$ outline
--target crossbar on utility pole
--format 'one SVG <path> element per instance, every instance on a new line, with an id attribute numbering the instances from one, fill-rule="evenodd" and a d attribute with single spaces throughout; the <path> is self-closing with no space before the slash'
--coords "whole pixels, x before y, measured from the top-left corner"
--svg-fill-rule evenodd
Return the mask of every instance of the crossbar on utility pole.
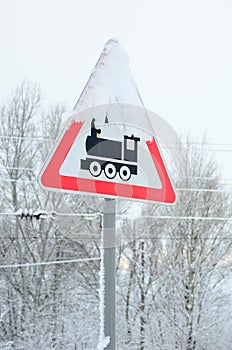
<path id="1" fill-rule="evenodd" d="M 115 237 L 116 229 L 116 206 L 115 199 L 111 199 L 105 198 L 104 204 L 103 223 L 103 246 L 104 262 L 105 282 L 104 305 L 104 328 L 105 336 L 110 338 L 110 343 L 106 346 L 105 350 L 116 350 L 115 321 L 115 245 L 116 241 Z"/>

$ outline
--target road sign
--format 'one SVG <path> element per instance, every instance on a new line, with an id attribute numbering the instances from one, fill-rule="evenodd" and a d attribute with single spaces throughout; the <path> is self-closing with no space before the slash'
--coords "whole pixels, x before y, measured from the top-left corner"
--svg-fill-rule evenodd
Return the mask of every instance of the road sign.
<path id="1" fill-rule="evenodd" d="M 85 121 L 80 121 L 80 116 L 72 116 L 66 124 L 63 131 L 57 141 L 55 146 L 40 173 L 39 180 L 42 187 L 46 189 L 76 192 L 81 192 L 86 194 L 99 195 L 106 197 L 121 197 L 142 200 L 146 200 L 165 203 L 173 203 L 176 197 L 175 193 L 155 138 L 146 139 L 137 128 L 138 135 L 126 132 L 131 128 L 114 124 L 107 120 L 107 123 L 96 123 L 95 118 Z M 132 131 L 136 132 L 135 127 Z"/>
<path id="2" fill-rule="evenodd" d="M 39 177 L 39 184 L 46 189 L 76 192 L 107 197 L 121 197 L 139 200 L 146 200 L 164 203 L 174 203 L 176 196 L 158 146 L 157 140 L 148 114 L 143 104 L 128 66 L 128 58 L 116 40 L 110 40 L 106 45 L 75 107 L 74 113 L 67 121 L 62 132 L 41 171 Z"/>

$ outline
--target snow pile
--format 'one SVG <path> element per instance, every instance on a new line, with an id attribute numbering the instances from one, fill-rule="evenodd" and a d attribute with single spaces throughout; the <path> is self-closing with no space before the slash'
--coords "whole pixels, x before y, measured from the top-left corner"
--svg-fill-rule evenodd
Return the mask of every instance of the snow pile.
<path id="1" fill-rule="evenodd" d="M 106 337 L 101 340 L 99 340 L 99 344 L 98 345 L 97 350 L 101 350 L 105 349 L 108 344 L 110 343 L 110 338 L 108 337 Z"/>

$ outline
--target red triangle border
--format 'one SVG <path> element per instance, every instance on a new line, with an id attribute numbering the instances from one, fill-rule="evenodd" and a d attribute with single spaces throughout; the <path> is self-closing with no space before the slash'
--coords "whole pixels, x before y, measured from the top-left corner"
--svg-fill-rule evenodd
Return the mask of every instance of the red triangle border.
<path id="1" fill-rule="evenodd" d="M 173 204 L 177 198 L 162 158 L 155 138 L 146 142 L 147 146 L 159 175 L 162 186 L 161 189 L 149 188 L 141 186 L 98 180 L 86 179 L 60 175 L 59 170 L 81 129 L 84 123 L 73 120 L 70 126 L 63 134 L 54 149 L 55 149 L 51 157 L 47 161 L 41 171 L 39 178 L 39 182 L 44 189 L 78 192 L 118 197 L 130 198 L 146 201 L 153 201 L 162 203 Z"/>

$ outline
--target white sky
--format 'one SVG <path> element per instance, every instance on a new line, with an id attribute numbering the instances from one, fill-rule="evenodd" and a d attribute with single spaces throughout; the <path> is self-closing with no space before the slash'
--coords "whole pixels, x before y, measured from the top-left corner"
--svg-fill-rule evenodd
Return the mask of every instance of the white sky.
<path id="1" fill-rule="evenodd" d="M 232 149 L 231 131 L 232 127 L 232 102 L 231 98 L 232 88 L 232 0 L 146 0 L 142 1 L 120 0 L 115 1 L 73 0 L 0 0 L 0 102 L 4 101 L 10 93 L 23 78 L 40 84 L 45 104 L 61 103 L 71 110 L 79 96 L 97 60 L 106 41 L 113 36 L 117 38 L 129 56 L 131 69 L 146 107 L 162 117 L 180 134 L 186 134 L 189 130 L 194 135 L 199 136 L 206 133 L 210 143 L 227 144 L 219 148 Z M 231 159 L 232 152 L 216 152 L 224 166 L 223 176 L 231 177 L 232 170 Z"/>

